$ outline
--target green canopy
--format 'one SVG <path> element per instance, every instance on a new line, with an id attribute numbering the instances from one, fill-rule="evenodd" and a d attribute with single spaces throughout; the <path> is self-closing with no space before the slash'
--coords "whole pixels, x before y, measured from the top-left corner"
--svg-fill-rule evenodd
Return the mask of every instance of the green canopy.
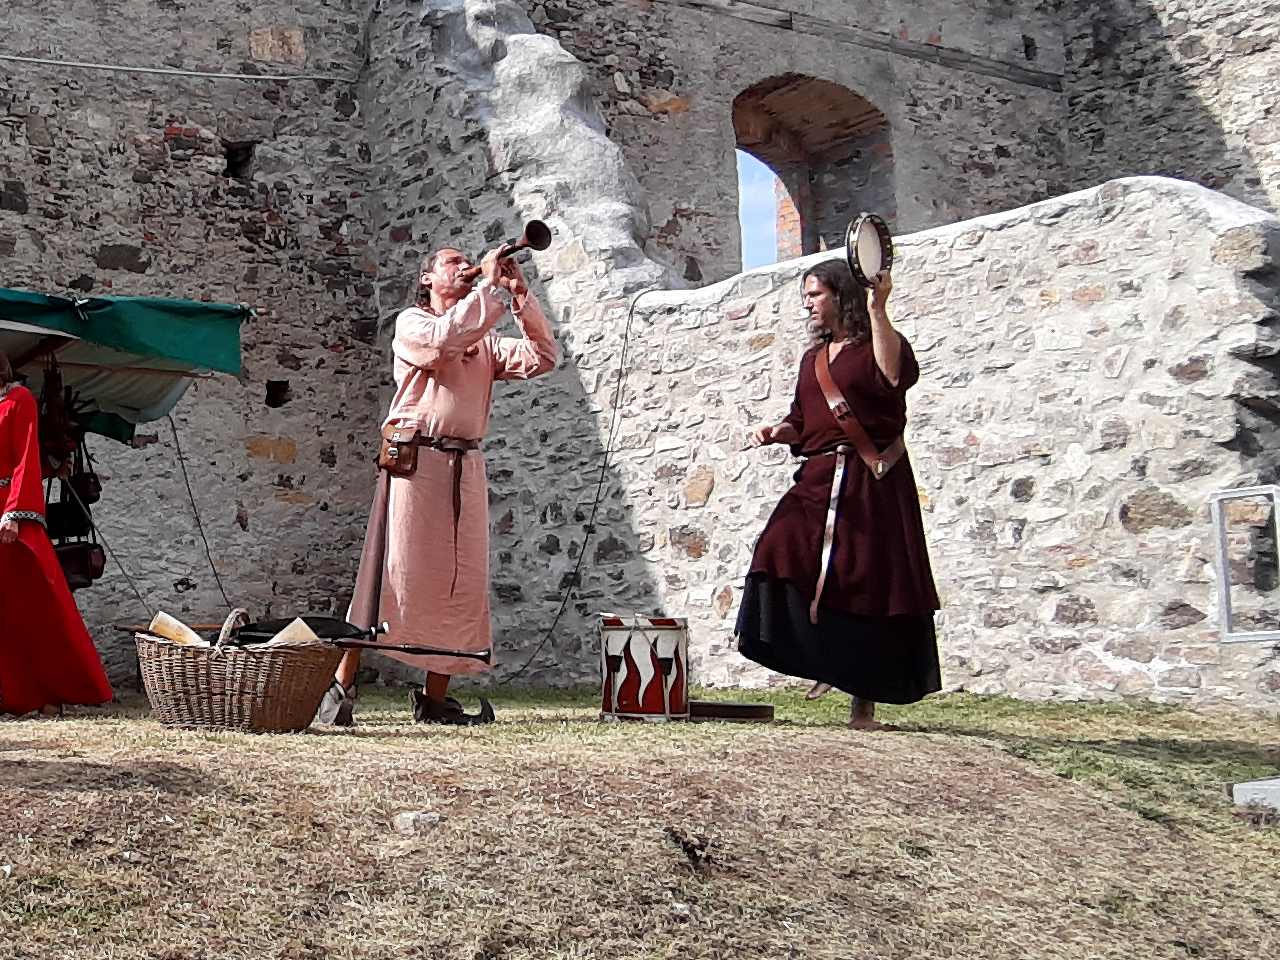
<path id="1" fill-rule="evenodd" d="M 132 438 L 134 425 L 163 417 L 172 409 L 194 378 L 213 370 L 238 375 L 240 371 L 239 325 L 250 315 L 249 307 L 176 300 L 141 298 L 68 298 L 0 288 L 0 346 L 37 396 L 42 388 L 46 356 L 55 356 L 64 382 L 78 398 L 79 420 L 87 430 L 126 441 Z"/>

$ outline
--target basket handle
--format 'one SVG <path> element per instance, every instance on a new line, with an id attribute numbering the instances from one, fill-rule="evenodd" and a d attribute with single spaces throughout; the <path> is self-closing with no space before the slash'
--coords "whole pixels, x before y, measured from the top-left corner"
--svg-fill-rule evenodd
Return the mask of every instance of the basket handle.
<path id="1" fill-rule="evenodd" d="M 243 608 L 236 608 L 229 613 L 221 629 L 216 645 L 220 649 L 230 638 L 233 631 L 250 623 L 250 618 L 247 610 Z"/>

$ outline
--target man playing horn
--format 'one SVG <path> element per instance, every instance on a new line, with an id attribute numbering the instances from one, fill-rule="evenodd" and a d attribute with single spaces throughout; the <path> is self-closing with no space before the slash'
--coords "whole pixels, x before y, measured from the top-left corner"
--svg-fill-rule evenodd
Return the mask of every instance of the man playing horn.
<path id="1" fill-rule="evenodd" d="M 396 390 L 385 425 L 379 480 L 348 620 L 364 628 L 386 621 L 391 642 L 438 646 L 475 653 L 493 650 L 489 595 L 489 515 L 485 468 L 478 444 L 487 431 L 494 380 L 531 379 L 555 368 L 558 349 L 549 323 L 516 262 L 494 250 L 481 261 L 481 279 L 473 287 L 468 256 L 448 247 L 425 257 L 420 266 L 417 303 L 397 316 L 393 346 Z M 391 653 L 393 657 L 428 671 L 423 689 L 412 691 L 415 721 L 463 725 L 491 722 L 494 714 L 485 700 L 479 715 L 467 715 L 447 693 L 451 676 L 487 670 L 488 664 L 476 659 Z M 351 725 L 359 649 L 346 653 L 318 718 L 324 721 Z M 508 295 L 522 338 L 500 337 L 492 330 L 507 308 L 503 295 Z"/>

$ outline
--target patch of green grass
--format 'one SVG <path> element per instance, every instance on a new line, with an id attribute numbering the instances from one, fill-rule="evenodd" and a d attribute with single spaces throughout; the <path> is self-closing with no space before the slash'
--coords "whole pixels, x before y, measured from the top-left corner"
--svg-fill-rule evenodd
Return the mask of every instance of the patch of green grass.
<path id="1" fill-rule="evenodd" d="M 933 851 L 928 847 L 908 840 L 900 842 L 900 847 L 907 855 L 917 859 L 927 859 L 933 857 Z"/>
<path id="2" fill-rule="evenodd" d="M 116 916 L 143 904 L 146 899 L 136 893 L 130 894 L 92 884 L 71 884 L 56 874 L 39 872 L 25 877 L 16 877 L 0 886 L 0 929 L 46 924 L 73 929 L 82 934 L 96 933 L 108 928 Z"/>

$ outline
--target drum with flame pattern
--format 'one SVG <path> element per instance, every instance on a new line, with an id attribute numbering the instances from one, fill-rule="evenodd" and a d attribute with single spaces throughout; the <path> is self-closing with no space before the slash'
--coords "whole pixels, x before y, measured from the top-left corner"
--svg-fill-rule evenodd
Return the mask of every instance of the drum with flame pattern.
<path id="1" fill-rule="evenodd" d="M 600 617 L 603 690 L 601 720 L 613 721 L 626 719 L 658 722 L 689 719 L 688 632 L 686 619 L 639 616 L 604 615 Z"/>

